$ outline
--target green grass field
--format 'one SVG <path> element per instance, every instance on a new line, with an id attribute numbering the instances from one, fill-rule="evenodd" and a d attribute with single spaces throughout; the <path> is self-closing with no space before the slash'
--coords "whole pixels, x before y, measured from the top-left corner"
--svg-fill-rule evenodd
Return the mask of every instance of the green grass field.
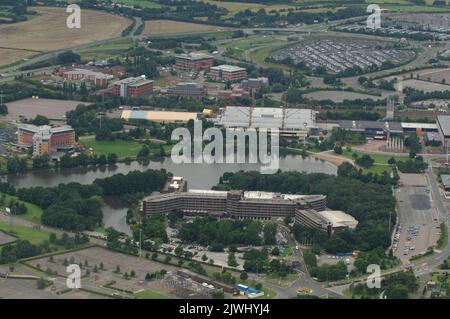
<path id="1" fill-rule="evenodd" d="M 134 141 L 125 141 L 121 140 L 109 141 L 96 141 L 95 138 L 90 138 L 88 139 L 84 139 L 79 141 L 87 148 L 92 148 L 94 153 L 98 155 L 106 155 L 110 153 L 115 153 L 119 159 L 123 159 L 127 157 L 136 157 L 139 151 L 142 147 L 142 144 Z"/>
<path id="2" fill-rule="evenodd" d="M 160 293 L 148 290 L 144 290 L 133 294 L 139 299 L 170 299 L 167 296 Z"/>
<path id="3" fill-rule="evenodd" d="M 81 53 L 85 52 L 106 51 L 110 51 L 125 50 L 133 46 L 134 43 L 132 39 L 126 38 L 122 39 L 101 44 L 94 45 L 77 51 Z"/>
<path id="4" fill-rule="evenodd" d="M 443 223 L 440 225 L 441 233 L 439 240 L 438 240 L 436 248 L 440 250 L 446 247 L 448 243 L 448 232 L 447 225 Z"/>
<path id="5" fill-rule="evenodd" d="M 22 215 L 17 215 L 17 217 L 31 222 L 40 224 L 41 222 L 41 217 L 43 213 L 43 210 L 39 207 L 33 204 L 25 202 L 18 200 L 18 198 L 17 197 L 6 194 L 0 194 L 0 196 L 4 196 L 5 200 L 4 205 L 0 205 L 1 208 L 5 208 L 9 203 L 12 199 L 21 203 L 24 203 L 27 209 L 27 213 Z"/>
<path id="6" fill-rule="evenodd" d="M 270 63 L 269 63 L 264 60 L 268 57 L 275 51 L 294 44 L 294 42 L 289 43 L 283 42 L 274 42 L 274 44 L 272 44 L 258 48 L 250 53 L 250 57 L 253 62 L 259 66 L 270 67 L 276 67 L 281 68 L 285 70 L 294 70 L 296 69 L 287 65 Z"/>
<path id="7" fill-rule="evenodd" d="M 123 53 L 129 49 L 133 47 L 134 43 L 132 39 L 126 38 L 102 44 L 94 45 L 77 51 L 81 56 L 82 60 L 87 61 L 106 59 L 116 58 L 120 58 Z"/>
<path id="8" fill-rule="evenodd" d="M 374 165 L 367 169 L 363 169 L 364 173 L 368 173 L 370 172 L 374 174 L 376 174 L 374 173 L 380 174 L 387 170 L 389 174 L 392 170 L 391 166 L 388 164 L 388 160 L 392 157 L 397 161 L 403 161 L 408 159 L 408 156 L 394 156 L 382 154 L 367 154 L 368 155 L 374 159 Z M 352 151 L 344 150 L 342 155 L 350 159 L 353 159 L 352 156 L 353 153 L 357 153 L 359 157 L 365 155 L 365 153 L 354 151 Z"/>
<path id="9" fill-rule="evenodd" d="M 36 230 L 32 228 L 19 225 L 12 224 L 0 221 L 0 230 L 1 230 L 7 233 L 16 235 L 22 240 L 27 240 L 34 244 L 39 244 L 46 240 L 49 240 L 50 233 L 45 231 L 40 230 Z"/>

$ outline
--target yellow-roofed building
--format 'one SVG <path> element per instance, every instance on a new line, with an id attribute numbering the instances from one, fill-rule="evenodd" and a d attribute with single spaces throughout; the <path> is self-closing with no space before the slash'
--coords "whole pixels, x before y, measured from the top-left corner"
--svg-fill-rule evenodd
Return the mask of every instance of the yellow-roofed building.
<path id="1" fill-rule="evenodd" d="M 162 123 L 185 123 L 192 119 L 193 120 L 198 119 L 198 113 L 190 112 L 184 112 L 162 111 L 155 111 L 133 110 L 124 110 L 122 113 L 121 118 L 126 121 L 135 120 L 144 120 Z"/>

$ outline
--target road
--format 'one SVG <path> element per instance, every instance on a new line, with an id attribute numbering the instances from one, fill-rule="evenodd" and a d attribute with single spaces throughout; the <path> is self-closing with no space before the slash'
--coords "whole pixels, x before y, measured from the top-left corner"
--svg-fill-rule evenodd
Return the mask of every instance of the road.
<path id="1" fill-rule="evenodd" d="M 328 289 L 318 282 L 312 279 L 309 275 L 307 271 L 306 267 L 303 262 L 303 254 L 302 250 L 298 246 L 298 244 L 295 238 L 288 228 L 285 225 L 279 224 L 279 229 L 282 234 L 287 241 L 290 248 L 292 249 L 294 258 L 301 262 L 300 278 L 291 283 L 288 287 L 280 287 L 269 283 L 265 283 L 265 287 L 266 286 L 273 290 L 277 292 L 277 298 L 287 299 L 290 298 L 295 298 L 297 295 L 297 291 L 301 288 L 308 288 L 312 290 L 311 294 L 319 296 L 326 296 L 331 297 L 337 299 L 342 299 L 347 297 L 335 291 Z"/>

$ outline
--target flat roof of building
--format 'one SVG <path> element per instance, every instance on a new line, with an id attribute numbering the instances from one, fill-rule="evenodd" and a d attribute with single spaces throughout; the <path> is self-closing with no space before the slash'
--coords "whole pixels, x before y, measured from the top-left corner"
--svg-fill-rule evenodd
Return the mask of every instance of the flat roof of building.
<path id="1" fill-rule="evenodd" d="M 205 86 L 203 84 L 194 82 L 180 82 L 171 88 L 186 88 L 199 89 L 203 89 Z"/>
<path id="2" fill-rule="evenodd" d="M 67 71 L 64 71 L 64 74 L 82 74 L 86 76 L 92 75 L 97 77 L 98 78 L 111 79 L 115 77 L 112 75 L 96 71 L 94 71 L 87 69 L 75 68 L 75 69 Z"/>
<path id="3" fill-rule="evenodd" d="M 283 127 L 283 108 L 276 108 L 256 107 L 251 110 L 251 107 L 237 106 L 228 106 L 223 112 L 219 120 L 219 124 L 226 127 L 249 127 L 251 115 L 251 127 L 256 128 L 282 128 L 294 130 L 303 130 L 314 127 L 316 126 L 315 115 L 315 111 L 308 109 L 287 108 L 285 111 Z"/>
<path id="4" fill-rule="evenodd" d="M 213 59 L 213 56 L 208 55 L 203 53 L 190 53 L 188 54 L 181 54 L 174 56 L 177 58 L 193 60 L 200 60 L 209 59 Z"/>
<path id="5" fill-rule="evenodd" d="M 187 192 L 190 193 L 200 194 L 217 195 L 226 195 L 229 193 L 226 191 L 210 190 L 192 189 L 191 189 Z"/>
<path id="6" fill-rule="evenodd" d="M 162 111 L 153 111 L 135 110 L 137 111 L 129 110 L 123 110 L 120 118 L 127 120 L 131 120 L 135 119 L 139 120 L 158 121 L 169 121 L 182 122 L 186 122 L 190 120 L 195 120 L 198 118 L 198 114 L 193 112 L 184 112 Z"/>
<path id="7" fill-rule="evenodd" d="M 19 129 L 24 130 L 35 133 L 49 132 L 50 133 L 58 133 L 70 131 L 74 131 L 72 127 L 68 125 L 59 126 L 55 127 L 47 126 L 49 125 L 38 126 L 31 124 L 19 124 L 18 127 Z"/>
<path id="8" fill-rule="evenodd" d="M 340 227 L 348 227 L 354 229 L 358 225 L 358 221 L 352 216 L 341 211 L 333 210 L 326 210 L 322 211 L 318 211 L 317 214 L 328 220 L 332 224 L 333 228 Z"/>
<path id="9" fill-rule="evenodd" d="M 437 115 L 437 124 L 440 128 L 445 138 L 446 137 L 450 137 L 450 116 L 439 115 L 438 117 Z"/>
<path id="10" fill-rule="evenodd" d="M 217 70 L 227 72 L 231 72 L 246 71 L 246 69 L 244 68 L 232 65 L 220 65 L 218 66 L 212 67 L 209 69 L 213 70 Z"/>
<path id="11" fill-rule="evenodd" d="M 186 192 L 176 193 L 169 193 L 152 195 L 145 198 L 144 200 L 149 201 L 158 201 L 166 198 L 170 198 L 180 196 L 205 196 L 212 197 L 227 198 L 227 195 L 231 192 L 231 193 L 235 192 L 238 194 L 243 195 L 241 200 L 252 201 L 256 200 L 267 201 L 272 201 L 289 203 L 297 200 L 308 199 L 321 199 L 327 197 L 324 195 L 298 195 L 284 194 L 272 192 L 257 191 L 229 191 L 209 190 L 195 189 L 191 189 Z"/>
<path id="12" fill-rule="evenodd" d="M 416 128 L 423 129 L 432 130 L 436 130 L 438 129 L 437 124 L 433 123 L 410 123 L 402 122 L 401 125 L 403 129 L 418 129 Z"/>
<path id="13" fill-rule="evenodd" d="M 446 188 L 450 187 L 450 174 L 444 174 L 440 175 L 442 183 Z"/>
<path id="14" fill-rule="evenodd" d="M 143 74 L 143 76 L 137 77 L 131 77 L 120 80 L 113 83 L 114 85 L 118 85 L 127 84 L 127 85 L 132 87 L 135 86 L 141 86 L 147 84 L 153 83 L 153 80 L 151 80 L 147 79 Z"/>
<path id="15" fill-rule="evenodd" d="M 392 132 L 399 132 L 399 133 L 403 132 L 402 124 L 399 122 L 372 121 L 341 120 L 337 122 L 339 123 L 339 128 L 346 130 L 357 131 L 363 132 L 367 129 L 376 129 L 381 130 L 388 129 Z"/>

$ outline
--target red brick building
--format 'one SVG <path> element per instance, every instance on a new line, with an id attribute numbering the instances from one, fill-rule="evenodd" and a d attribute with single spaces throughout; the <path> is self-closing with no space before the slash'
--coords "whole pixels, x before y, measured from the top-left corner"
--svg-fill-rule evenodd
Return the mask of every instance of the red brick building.
<path id="1" fill-rule="evenodd" d="M 70 150 L 73 150 L 75 143 L 75 133 L 71 126 L 66 125 L 58 127 L 42 126 L 38 126 L 26 124 L 23 124 L 18 127 L 18 144 L 28 147 L 33 147 L 33 156 L 41 156 L 46 153 L 50 155 L 58 152 L 62 152 Z"/>
<path id="2" fill-rule="evenodd" d="M 153 80 L 149 80 L 144 76 L 134 78 L 132 77 L 115 82 L 112 90 L 112 94 L 123 97 L 127 98 L 128 97 L 139 97 L 151 95 L 153 92 Z"/>
<path id="3" fill-rule="evenodd" d="M 207 90 L 205 86 L 204 85 L 192 82 L 181 82 L 176 85 L 176 86 L 168 88 L 166 94 L 167 96 L 185 97 L 198 98 L 207 96 Z"/>
<path id="4" fill-rule="evenodd" d="M 208 55 L 199 53 L 192 53 L 188 54 L 183 54 L 175 56 L 175 66 L 178 70 L 183 71 L 192 71 L 209 70 L 214 64 L 214 58 Z"/>
<path id="5" fill-rule="evenodd" d="M 247 73 L 246 69 L 241 67 L 230 65 L 219 65 L 221 66 L 211 67 L 210 70 L 209 77 L 216 80 L 230 81 L 232 82 L 245 79 L 247 78 Z"/>

